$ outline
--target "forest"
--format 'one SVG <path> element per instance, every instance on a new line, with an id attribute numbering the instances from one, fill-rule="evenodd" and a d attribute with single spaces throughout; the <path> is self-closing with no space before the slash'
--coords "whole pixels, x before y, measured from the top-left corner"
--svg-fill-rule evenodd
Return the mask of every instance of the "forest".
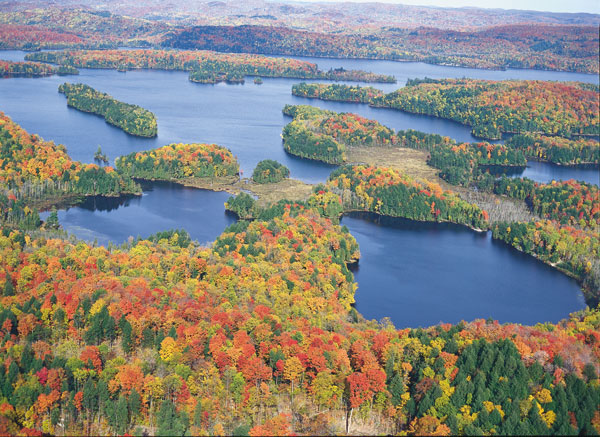
<path id="1" fill-rule="evenodd" d="M 0 196 L 3 217 L 19 208 L 21 222 L 1 226 L 0 242 L 0 360 L 0 431 L 9 434 L 196 434 L 283 435 L 381 432 L 419 434 L 594 434 L 600 424 L 598 375 L 600 311 L 582 311 L 559 323 L 531 327 L 480 320 L 416 329 L 397 329 L 388 322 L 365 321 L 352 306 L 356 284 L 348 265 L 360 259 L 358 244 L 337 219 L 346 206 L 422 220 L 453 221 L 485 229 L 485 212 L 435 185 L 417 182 L 393 170 L 362 166 L 341 167 L 304 202 L 283 201 L 259 211 L 251 198 L 236 202 L 256 219 L 240 221 L 226 229 L 211 247 L 200 247 L 182 230 L 164 232 L 118 246 L 103 247 L 67 239 L 49 223 L 42 224 L 27 193 L 36 192 L 34 188 L 81 180 L 79 173 L 89 170 L 127 180 L 120 171 L 72 162 L 63 148 L 29 134 L 3 115 L 2 130 L 1 181 L 11 192 Z M 552 262 L 578 249 L 580 259 L 599 246 L 582 231 L 545 228 L 559 222 L 539 222 L 540 229 L 528 230 L 537 224 L 496 225 L 495 238 L 519 237 L 510 242 Z M 225 149 L 203 145 L 173 145 L 119 159 L 117 167 L 133 176 L 136 162 L 169 172 L 176 168 L 193 173 L 198 162 L 202 171 L 234 162 Z M 572 186 L 538 194 L 533 202 L 552 217 L 569 214 L 571 201 L 588 205 L 593 188 Z M 341 138 L 353 139 L 350 127 L 364 125 L 384 133 L 385 129 L 346 115 L 335 120 L 330 113 L 324 129 L 340 124 Z M 589 208 L 589 224 L 598 215 Z M 289 107 L 287 113 L 301 112 L 301 108 Z M 359 131 L 360 138 L 368 138 L 367 131 Z"/>
<path id="2" fill-rule="evenodd" d="M 199 26 L 173 30 L 165 34 L 161 42 L 162 46 L 183 49 L 213 50 L 223 52 L 256 53 L 271 55 L 287 55 L 321 57 L 380 59 L 400 61 L 419 61 L 436 64 L 495 69 L 518 68 L 546 69 L 597 73 L 598 35 L 592 26 L 507 25 L 483 29 L 462 31 L 421 27 L 413 29 L 385 26 L 367 35 L 360 35 L 356 28 L 343 34 L 339 32 L 325 33 L 318 28 L 312 31 L 306 31 L 282 27 L 251 25 L 232 26 Z"/>
<path id="3" fill-rule="evenodd" d="M 276 161 L 268 159 L 267 160 L 263 160 L 257 163 L 252 175 L 252 180 L 257 183 L 261 184 L 270 183 L 276 183 L 281 181 L 284 179 L 289 177 L 290 172 L 288 168 Z"/>
<path id="4" fill-rule="evenodd" d="M 257 187 L 268 192 L 294 182 L 287 167 L 269 158 L 258 163 L 249 179 L 241 179 L 240 164 L 230 149 L 216 144 L 175 143 L 118 157 L 113 168 L 98 145 L 95 165 L 72 160 L 64 146 L 41 138 L 0 114 L 0 435 L 204 435 L 209 436 L 328 435 L 600 435 L 600 192 L 598 186 L 573 180 L 540 183 L 526 178 L 494 177 L 489 167 L 524 166 L 530 158 L 562 165 L 599 164 L 598 86 L 569 82 L 412 79 L 403 89 L 387 94 L 377 88 L 315 83 L 294 85 L 294 96 L 363 103 L 444 117 L 471 126 L 478 137 L 492 139 L 511 133 L 504 144 L 460 143 L 450 138 L 411 130 L 397 131 L 355 114 L 334 112 L 304 105 L 286 105 L 282 112 L 292 118 L 283 130 L 283 148 L 292 155 L 338 165 L 325 183 L 309 186 L 302 200 L 279 199 L 269 204 L 245 191 Z M 350 4 L 336 15 L 325 5 L 273 2 L 180 2 L 171 16 L 164 2 L 66 0 L 52 7 L 30 0 L 0 4 L 0 48 L 68 50 L 30 53 L 26 63 L 0 62 L 1 77 L 77 74 L 77 68 L 180 70 L 189 72 L 189 80 L 200 84 L 243 83 L 245 76 L 393 83 L 395 78 L 362 71 L 319 70 L 316 64 L 294 59 L 262 56 L 255 54 L 403 60 L 484 68 L 529 68 L 598 73 L 598 29 L 584 16 L 539 15 L 513 11 L 474 14 L 471 22 L 457 25 L 459 10 L 420 8 Z M 541 260 L 580 281 L 588 307 L 561 320 L 528 326 L 482 319 L 418 328 L 395 326 L 389 319 L 367 320 L 355 308 L 362 248 L 340 218 L 353 210 L 420 221 L 454 223 L 478 231 L 491 230 L 491 238 Z M 62 229 L 56 210 L 100 197 L 122 198 L 143 193 L 136 179 L 173 181 L 184 184 L 225 179 L 239 183 L 224 207 L 239 218 L 208 245 L 200 245 L 182 228 L 105 245 L 79 240 Z M 71 106 L 101 115 L 128 131 L 156 135 L 155 115 L 82 84 L 60 86 Z M 412 176 L 394 161 L 387 165 L 357 164 L 352 156 L 359 148 L 374 154 L 403 150 L 418 156 L 430 179 Z M 497 219 L 486 206 L 520 205 L 527 219 Z M 113 50 L 122 46 L 136 46 L 135 50 Z M 89 159 L 98 144 L 89 144 Z"/>
<path id="5" fill-rule="evenodd" d="M 540 160 L 562 165 L 587 164 L 600 164 L 600 144 L 598 140 L 585 138 L 571 139 L 553 136 L 549 136 L 525 134 L 526 135 L 515 135 L 507 139 L 506 144 L 511 147 L 516 149 L 520 149 L 529 157 Z"/>
<path id="6" fill-rule="evenodd" d="M 524 149 L 521 145 L 527 136 L 513 136 L 506 144 L 474 143 L 458 143 L 447 137 L 410 130 L 397 132 L 378 123 L 350 113 L 338 113 L 304 105 L 285 105 L 283 113 L 294 118 L 283 130 L 284 147 L 291 154 L 335 164 L 345 164 L 348 152 L 353 147 L 404 147 L 428 151 L 427 164 L 440 170 L 438 176 L 450 184 L 466 187 L 472 193 L 488 193 L 501 197 L 494 202 L 499 204 L 503 197 L 524 201 L 527 209 L 540 220 L 523 223 L 510 222 L 487 225 L 489 213 L 481 206 L 482 221 L 471 204 L 471 197 L 463 191 L 461 195 L 467 202 L 451 200 L 460 211 L 447 209 L 445 201 L 428 197 L 443 190 L 439 185 L 429 188 L 389 169 L 358 166 L 353 173 L 350 167 L 343 167 L 333 172 L 329 183 L 343 200 L 343 210 L 362 210 L 417 220 L 450 221 L 480 229 L 492 228 L 494 237 L 543 260 L 576 278 L 583 284 L 586 297 L 592 308 L 600 302 L 600 194 L 597 186 L 575 181 L 555 182 L 543 184 L 520 178 L 494 177 L 487 171 L 490 166 L 524 166 L 532 152 Z M 583 144 L 594 148 L 594 140 L 561 140 L 559 145 L 568 151 L 553 156 L 574 156 Z M 252 204 L 242 206 L 242 212 L 252 215 Z M 511 233 L 511 229 L 519 229 L 519 234 Z M 414 192 L 407 191 L 413 184 Z"/>
<path id="7" fill-rule="evenodd" d="M 524 151 L 511 145 L 490 144 L 486 142 L 457 144 L 453 139 L 435 134 L 427 134 L 417 131 L 409 130 L 397 132 L 375 121 L 350 113 L 338 113 L 304 105 L 285 105 L 283 113 L 293 117 L 293 121 L 284 127 L 283 136 L 285 150 L 292 154 L 333 164 L 340 164 L 346 162 L 348 149 L 354 147 L 406 147 L 425 150 L 429 152 L 428 164 L 441 170 L 440 177 L 454 185 L 467 185 L 473 181 L 481 179 L 478 185 L 483 188 L 483 181 L 482 174 L 488 166 L 525 166 L 527 162 Z"/>
<path id="8" fill-rule="evenodd" d="M 122 102 L 105 93 L 100 92 L 89 86 L 84 84 L 73 84 L 65 83 L 59 86 L 59 92 L 65 94 L 68 106 L 72 107 L 81 111 L 92 113 L 102 116 L 108 123 L 118 127 L 129 134 L 144 137 L 155 137 L 158 131 L 156 119 L 153 113 L 139 106 Z"/>
<path id="9" fill-rule="evenodd" d="M 373 426 L 385 433 L 590 434 L 598 427 L 599 390 L 597 369 L 600 314 L 597 310 L 579 313 L 556 325 L 548 323 L 532 327 L 481 320 L 455 325 L 444 324 L 426 329 L 396 329 L 391 325 L 365 321 L 351 308 L 355 286 L 346 264 L 358 258 L 358 247 L 352 235 L 319 212 L 319 193 L 305 205 L 286 203 L 265 214 L 273 218 L 239 222 L 225 230 L 210 249 L 197 246 L 183 231 L 166 232 L 116 248 L 97 247 L 50 237 L 37 239 L 18 231 L 4 231 L 0 239 L 0 323 L 4 336 L 1 345 L 0 389 L 4 397 L 0 414 L 3 433 L 43 433 L 138 434 L 145 432 L 159 435 L 210 434 L 269 435 L 359 433 Z M 284 405 L 292 414 L 276 413 Z"/>
<path id="10" fill-rule="evenodd" d="M 600 120 L 597 109 L 599 105 L 598 86 L 576 82 L 564 83 L 545 81 L 510 80 L 496 81 L 469 79 L 447 79 L 437 80 L 425 79 L 408 80 L 406 87 L 387 94 L 372 88 L 351 87 L 346 85 L 304 84 L 294 85 L 292 95 L 329 100 L 367 103 L 373 106 L 395 109 L 453 120 L 472 127 L 473 136 L 488 139 L 501 139 L 503 133 L 526 133 L 565 137 L 598 135 Z"/>
<path id="11" fill-rule="evenodd" d="M 4 78 L 17 77 L 26 77 L 30 78 L 51 76 L 55 74 L 60 75 L 78 74 L 77 69 L 67 66 L 52 67 L 52 66 L 46 64 L 35 62 L 16 62 L 0 60 L 0 77 Z"/>
<path id="12" fill-rule="evenodd" d="M 94 48 L 141 47 L 159 46 L 189 50 L 193 49 L 278 55 L 419 61 L 434 64 L 493 69 L 521 68 L 598 73 L 598 36 L 595 21 L 584 14 L 569 18 L 557 14 L 541 19 L 530 14 L 519 15 L 511 11 L 503 16 L 496 11 L 490 14 L 479 11 L 475 20 L 455 8 L 440 11 L 413 7 L 392 11 L 389 5 L 371 6 L 375 11 L 350 8 L 344 11 L 323 10 L 327 5 L 296 6 L 263 4 L 259 7 L 267 14 L 257 14 L 246 9 L 238 14 L 222 14 L 224 8 L 202 5 L 174 14 L 162 5 L 140 7 L 135 4 L 104 4 L 105 10 L 82 9 L 80 3 L 70 7 L 49 7 L 47 3 L 32 0 L 21 6 L 10 3 L 0 11 L 0 47 L 8 49 Z M 230 7 L 244 9 L 246 5 L 236 5 Z"/>
<path id="13" fill-rule="evenodd" d="M 408 176 L 390 168 L 359 165 L 341 167 L 331 173 L 328 184 L 334 192 L 340 196 L 345 210 L 364 210 L 395 217 L 401 217 L 421 221 L 434 221 L 441 222 L 448 221 L 469 226 L 476 229 L 487 229 L 489 225 L 487 212 L 472 204 L 467 203 L 455 194 L 444 190 L 438 184 L 431 182 L 417 182 Z"/>
<path id="14" fill-rule="evenodd" d="M 145 50 L 67 50 L 63 51 L 37 52 L 26 55 L 26 60 L 52 63 L 79 68 L 95 68 L 127 70 L 134 69 L 150 69 L 190 71 L 190 80 L 198 82 L 205 80 L 209 83 L 215 83 L 218 77 L 230 75 L 237 78 L 244 76 L 282 77 L 292 78 L 337 80 L 392 83 L 396 81 L 392 76 L 383 75 L 357 70 L 335 69 L 321 72 L 314 63 L 287 58 L 272 58 L 260 55 L 220 53 L 207 51 Z"/>
<path id="15" fill-rule="evenodd" d="M 0 223 L 4 229 L 36 227 L 40 223 L 36 208 L 40 206 L 49 207 L 48 203 L 77 203 L 84 196 L 119 196 L 125 194 L 141 194 L 141 189 L 132 179 L 120 175 L 110 166 L 100 168 L 94 164 L 84 164 L 70 159 L 64 146 L 45 141 L 38 136 L 29 134 L 7 116 L 0 112 Z"/>
<path id="16" fill-rule="evenodd" d="M 212 144 L 197 144 L 172 144 L 148 151 L 136 152 L 117 158 L 116 167 L 118 172 L 129 177 L 141 179 L 175 181 L 194 178 L 213 178 L 229 176 L 237 176 L 239 172 L 239 165 L 236 159 L 228 149 Z"/>

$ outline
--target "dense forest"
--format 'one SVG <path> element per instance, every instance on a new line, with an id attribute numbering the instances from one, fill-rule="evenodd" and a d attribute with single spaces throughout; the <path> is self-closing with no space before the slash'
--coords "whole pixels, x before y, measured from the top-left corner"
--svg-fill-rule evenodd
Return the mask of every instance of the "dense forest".
<path id="1" fill-rule="evenodd" d="M 399 217 L 422 221 L 448 221 L 469 226 L 478 229 L 488 229 L 487 213 L 475 205 L 467 203 L 455 194 L 448 191 L 444 191 L 439 185 L 432 182 L 425 183 L 417 182 L 406 175 L 389 168 L 357 165 L 341 167 L 331 173 L 328 184 L 340 196 L 345 210 L 362 210 L 374 212 L 384 215 Z"/>
<path id="2" fill-rule="evenodd" d="M 0 236 L 1 325 L 5 335 L 0 349 L 5 365 L 0 370 L 3 404 L 0 421 L 4 433 L 22 432 L 116 434 L 147 432 L 160 435 L 215 434 L 266 435 L 357 433 L 376 428 L 385 433 L 455 433 L 552 434 L 593 433 L 598 421 L 598 311 L 583 312 L 557 325 L 547 324 L 532 327 L 481 321 L 421 329 L 396 330 L 393 326 L 363 321 L 351 307 L 355 286 L 345 264 L 359 257 L 357 245 L 348 232 L 317 212 L 319 208 L 289 203 L 266 219 L 232 225 L 209 249 L 196 246 L 183 231 L 166 232 L 119 248 L 107 249 L 53 238 L 35 239 L 15 230 Z M 319 204 L 318 195 L 308 203 Z"/>
<path id="3" fill-rule="evenodd" d="M 596 435 L 600 433 L 600 195 L 599 187 L 574 180 L 541 184 L 524 178 L 496 177 L 486 171 L 489 166 L 522 166 L 531 158 L 563 165 L 598 163 L 599 154 L 598 135 L 598 87 L 576 83 L 411 79 L 407 87 L 388 94 L 374 88 L 300 83 L 293 94 L 320 99 L 358 102 L 444 117 L 472 126 L 474 134 L 491 139 L 515 131 L 505 144 L 465 143 L 412 130 L 396 131 L 359 115 L 288 104 L 282 111 L 293 119 L 283 130 L 284 149 L 297 156 L 341 165 L 300 200 L 279 199 L 270 204 L 243 191 L 227 200 L 225 207 L 239 218 L 209 245 L 199 245 L 181 228 L 105 246 L 78 240 L 61 229 L 56 209 L 81 202 L 86 196 L 118 196 L 142 193 L 134 178 L 185 183 L 196 180 L 240 179 L 240 165 L 230 150 L 214 144 L 173 144 L 116 158 L 116 168 L 72 161 L 65 148 L 29 133 L 0 112 L 0 435 L 242 435 Z M 320 70 L 312 62 L 231 52 L 393 59 L 488 68 L 528 68 L 598 72 L 598 29 L 576 15 L 568 27 L 559 13 L 548 18 L 550 25 L 531 23 L 482 27 L 494 14 L 473 12 L 473 22 L 456 27 L 453 10 L 432 8 L 438 22 L 454 24 L 444 29 L 420 26 L 429 15 L 408 6 L 374 5 L 371 18 L 355 3 L 336 14 L 315 12 L 327 7 L 254 0 L 230 6 L 262 15 L 220 15 L 224 2 L 198 2 L 170 16 L 164 2 L 107 1 L 84 10 L 39 6 L 39 0 L 0 4 L 0 48 L 38 49 L 51 48 L 181 47 L 229 52 L 158 50 L 34 52 L 28 58 L 58 65 L 0 62 L 2 76 L 76 74 L 78 68 L 189 70 L 189 80 L 200 83 L 243 82 L 245 76 L 388 82 L 394 78 L 360 71 Z M 528 326 L 483 319 L 414 329 L 395 326 L 387 319 L 367 321 L 354 307 L 357 284 L 353 273 L 361 258 L 359 244 L 339 218 L 351 210 L 423 221 L 456 223 L 477 230 L 492 230 L 492 238 L 538 258 L 580 281 L 589 307 L 558 322 Z M 127 130 L 156 133 L 156 120 L 138 107 L 120 102 L 85 85 L 61 85 L 70 105 L 125 123 Z M 408 176 L 401 165 L 343 165 L 358 148 L 383 155 L 405 147 L 432 176 L 439 170 L 440 183 Z M 247 183 L 267 191 L 292 183 L 288 167 L 269 159 L 259 162 Z M 529 213 L 524 221 L 491 219 L 483 205 L 504 206 L 517 203 Z M 503 18 L 510 23 L 536 16 L 513 11 Z M 346 13 L 367 18 L 348 27 Z M 94 156 L 106 165 L 108 160 L 99 147 Z M 396 27 L 399 14 L 413 27 Z M 226 26 L 259 22 L 270 26 Z M 52 211 L 43 222 L 37 210 Z"/>
<path id="4" fill-rule="evenodd" d="M 288 168 L 276 161 L 268 159 L 267 160 L 263 160 L 257 163 L 252 175 L 252 180 L 257 183 L 261 184 L 270 183 L 276 183 L 281 181 L 284 179 L 289 177 L 290 172 Z"/>
<path id="5" fill-rule="evenodd" d="M 39 136 L 29 134 L 4 114 L 0 112 L 0 223 L 4 229 L 17 228 L 35 228 L 39 223 L 39 217 L 36 211 L 36 205 L 48 206 L 48 202 L 63 203 L 76 203 L 83 196 L 119 196 L 123 194 L 141 194 L 140 187 L 131 179 L 118 174 L 111 166 L 101 168 L 94 164 L 84 164 L 70 159 L 64 146 L 44 141 Z"/>
<path id="6" fill-rule="evenodd" d="M 373 106 L 389 108 L 450 119 L 472 127 L 472 134 L 480 138 L 499 139 L 505 133 L 537 133 L 567 137 L 581 135 L 598 136 L 600 121 L 597 109 L 599 105 L 598 86 L 574 82 L 568 83 L 517 80 L 495 81 L 468 79 L 447 79 L 437 80 L 424 78 L 407 81 L 406 87 L 387 94 L 369 87 L 364 89 L 345 85 L 301 84 L 293 86 L 292 95 L 330 100 L 368 103 Z"/>
<path id="7" fill-rule="evenodd" d="M 326 186 L 317 186 L 307 202 L 281 202 L 259 211 L 251 198 L 243 202 L 257 219 L 233 224 L 208 248 L 193 243 L 184 231 L 165 232 L 117 247 L 99 247 L 81 242 L 70 242 L 51 232 L 52 222 L 43 231 L 21 194 L 29 181 L 48 183 L 78 176 L 77 169 L 96 168 L 99 173 L 120 175 L 112 170 L 72 163 L 62 148 L 32 137 L 4 116 L 2 120 L 2 184 L 15 187 L 10 201 L 20 204 L 24 221 L 12 226 L 3 225 L 0 240 L 0 324 L 2 328 L 0 380 L 0 426 L 3 433 L 156 434 L 217 434 L 264 435 L 357 433 L 520 434 L 591 434 L 598 431 L 599 413 L 598 379 L 600 311 L 579 312 L 561 323 L 527 327 L 484 320 L 419 329 L 396 329 L 389 323 L 366 322 L 352 307 L 356 285 L 347 265 L 359 259 L 358 245 L 347 229 L 336 224 L 343 205 L 422 220 L 452 221 L 485 228 L 485 212 L 432 184 L 420 184 L 392 170 L 357 166 L 337 169 Z M 556 231 L 505 228 L 500 224 L 494 232 L 498 239 L 514 232 L 523 248 L 551 260 L 576 246 L 585 257 L 591 240 L 582 234 L 556 241 Z M 186 146 L 140 153 L 138 161 L 157 163 L 183 159 L 196 164 L 199 156 L 216 159 L 207 151 L 191 159 Z M 577 187 L 567 197 L 586 204 L 591 193 Z M 138 162 L 137 155 L 129 156 L 123 162 Z M 554 202 L 542 198 L 540 208 Z"/>
<path id="8" fill-rule="evenodd" d="M 230 176 L 237 176 L 239 172 L 239 163 L 228 149 L 212 144 L 172 144 L 148 151 L 136 152 L 121 157 L 116 160 L 116 167 L 119 173 L 135 178 L 153 180 L 164 180 L 173 181 L 196 178 L 212 178 Z"/>
<path id="9" fill-rule="evenodd" d="M 520 16 L 511 11 L 503 16 L 496 11 L 477 11 L 475 18 L 455 8 L 442 10 L 412 7 L 392 12 L 389 5 L 369 5 L 357 15 L 356 6 L 342 11 L 322 10 L 326 5 L 274 5 L 264 2 L 259 6 L 252 4 L 228 5 L 227 9 L 218 4 L 201 4 L 175 15 L 162 2 L 153 13 L 151 5 L 104 4 L 105 10 L 81 9 L 81 4 L 51 7 L 40 1 L 29 1 L 21 6 L 17 3 L 9 3 L 0 13 L 0 47 L 9 49 L 90 48 L 142 47 L 159 46 L 177 48 L 280 55 L 420 61 L 435 64 L 494 69 L 521 68 L 598 73 L 598 35 L 593 15 L 563 16 L 557 14 L 542 20 L 528 12 Z M 223 13 L 229 8 L 250 8 L 237 14 Z M 252 8 L 261 9 L 264 13 L 257 14 Z"/>
<path id="10" fill-rule="evenodd" d="M 508 145 L 492 144 L 486 142 L 457 144 L 453 139 L 435 134 L 427 134 L 417 131 L 409 130 L 397 132 L 380 124 L 374 120 L 370 120 L 352 113 L 338 113 L 304 105 L 286 105 L 283 110 L 284 114 L 291 116 L 295 119 L 283 128 L 283 137 L 285 150 L 292 154 L 333 164 L 340 164 L 346 162 L 348 148 L 357 147 L 407 147 L 429 151 L 428 164 L 441 170 L 440 177 L 455 185 L 467 185 L 480 177 L 488 166 L 525 166 L 527 161 L 523 150 Z"/>
<path id="11" fill-rule="evenodd" d="M 68 50 L 67 51 L 37 52 L 26 55 L 26 60 L 46 62 L 79 68 L 98 68 L 126 70 L 131 69 L 150 69 L 190 71 L 190 80 L 198 82 L 207 81 L 214 84 L 220 76 L 226 80 L 227 75 L 234 77 L 252 76 L 339 80 L 369 82 L 395 83 L 395 77 L 356 70 L 344 70 L 343 68 L 326 71 L 319 70 L 316 64 L 288 58 L 272 58 L 260 55 L 242 54 L 225 54 L 207 51 L 142 50 Z"/>
<path id="12" fill-rule="evenodd" d="M 492 69 L 521 68 L 548 69 L 597 73 L 598 35 L 592 26 L 545 26 L 509 25 L 474 31 L 446 30 L 431 28 L 404 29 L 388 25 L 369 35 L 359 35 L 355 31 L 344 35 L 338 32 L 327 34 L 318 29 L 310 32 L 281 27 L 243 25 L 239 26 L 200 26 L 178 29 L 166 34 L 161 44 L 166 47 L 275 55 L 379 59 L 402 61 L 422 61 L 427 63 Z"/>
<path id="13" fill-rule="evenodd" d="M 521 149 L 529 157 L 540 160 L 562 165 L 585 164 L 600 164 L 600 143 L 595 139 L 590 139 L 580 138 L 575 140 L 553 136 L 549 136 L 525 134 L 526 135 L 515 135 L 507 139 L 506 144 L 511 147 L 517 149 Z"/>
<path id="14" fill-rule="evenodd" d="M 101 116 L 109 123 L 122 129 L 129 134 L 144 137 L 153 137 L 157 135 L 157 124 L 156 119 L 153 113 L 139 106 L 122 102 L 105 93 L 100 92 L 89 86 L 84 84 L 73 84 L 65 83 L 59 86 L 59 92 L 65 94 L 68 105 L 82 111 L 96 114 Z"/>
<path id="15" fill-rule="evenodd" d="M 35 77 L 44 77 L 56 74 L 61 75 L 78 74 L 77 69 L 67 66 L 52 67 L 46 64 L 35 62 L 16 62 L 0 60 L 0 77 L 6 78 L 13 77 L 26 77 L 30 78 Z"/>

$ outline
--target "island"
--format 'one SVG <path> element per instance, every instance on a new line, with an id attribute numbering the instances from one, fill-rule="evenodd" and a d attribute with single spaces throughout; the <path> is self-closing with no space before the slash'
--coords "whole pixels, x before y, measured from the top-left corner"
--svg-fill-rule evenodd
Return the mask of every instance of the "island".
<path id="1" fill-rule="evenodd" d="M 194 144 L 171 144 L 148 151 L 136 152 L 117 158 L 116 163 L 116 168 L 118 172 L 129 177 L 140 179 L 173 181 L 195 186 L 203 187 L 207 182 L 211 185 L 229 185 L 239 180 L 239 163 L 228 149 L 212 144 Z"/>
<path id="2" fill-rule="evenodd" d="M 35 62 L 17 62 L 0 60 L 0 77 L 6 78 L 15 77 L 25 77 L 29 78 L 44 77 L 55 75 L 74 75 L 78 74 L 78 70 L 75 67 L 65 66 L 54 67 L 43 63 Z"/>
<path id="3" fill-rule="evenodd" d="M 103 117 L 107 123 L 118 127 L 129 134 L 142 137 L 155 137 L 157 134 L 157 124 L 156 119 L 153 113 L 139 106 L 122 102 L 105 93 L 100 92 L 89 86 L 84 84 L 73 84 L 65 83 L 59 86 L 59 92 L 65 94 L 69 106 L 84 112 L 94 113 Z"/>
<path id="4" fill-rule="evenodd" d="M 100 68 L 124 71 L 131 69 L 153 69 L 190 71 L 190 81 L 205 83 L 214 83 L 227 80 L 239 82 L 246 76 L 278 77 L 308 79 L 318 79 L 369 82 L 396 83 L 395 78 L 388 75 L 376 74 L 359 70 L 346 70 L 342 68 L 320 71 L 315 63 L 286 58 L 267 57 L 261 55 L 222 53 L 208 51 L 160 50 L 66 50 L 62 51 L 49 51 L 26 54 L 26 60 L 51 63 L 79 68 Z"/>

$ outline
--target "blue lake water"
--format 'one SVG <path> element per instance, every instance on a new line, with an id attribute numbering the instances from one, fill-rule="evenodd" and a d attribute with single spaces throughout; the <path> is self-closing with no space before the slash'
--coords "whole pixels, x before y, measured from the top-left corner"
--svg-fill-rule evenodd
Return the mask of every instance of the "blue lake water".
<path id="1" fill-rule="evenodd" d="M 535 259 L 491 238 L 491 233 L 477 233 L 459 225 L 435 223 L 423 223 L 374 215 L 367 213 L 352 213 L 342 219 L 360 245 L 361 257 L 354 275 L 359 286 L 355 297 L 357 310 L 368 319 L 380 319 L 387 315 L 397 327 L 423 327 L 443 322 L 449 323 L 490 317 L 501 322 L 513 322 L 532 324 L 542 321 L 558 321 L 569 313 L 585 307 L 584 299 L 576 281 Z"/>
<path id="2" fill-rule="evenodd" d="M 290 168 L 292 177 L 313 183 L 326 180 L 333 167 L 287 155 L 283 149 L 280 136 L 283 126 L 291 120 L 280 112 L 285 104 L 310 104 L 337 111 L 354 112 L 396 129 L 413 129 L 449 136 L 459 141 L 474 141 L 469 128 L 450 121 L 354 104 L 315 101 L 291 96 L 291 86 L 299 81 L 292 79 L 265 79 L 261 86 L 248 81 L 245 85 L 202 85 L 189 82 L 185 72 L 92 70 L 82 69 L 79 76 L 54 77 L 33 79 L 15 78 L 0 80 L 0 109 L 30 132 L 65 145 L 72 158 L 90 163 L 99 144 L 112 161 L 118 156 L 175 142 L 196 142 L 215 143 L 231 149 L 240 162 L 244 176 L 249 176 L 258 161 L 273 158 Z M 525 323 L 557 320 L 585 306 L 577 283 L 545 265 L 481 234 L 456 226 L 377 220 L 361 215 L 342 219 L 360 243 L 362 257 L 355 275 L 358 282 L 357 309 L 368 318 L 390 317 L 398 327 L 424 325 L 485 317 Z M 160 183 L 145 185 L 143 196 L 131 198 L 122 202 L 90 200 L 77 207 L 59 211 L 59 219 L 64 228 L 78 237 L 103 244 L 121 243 L 130 237 L 145 236 L 167 229 L 184 228 L 200 243 L 212 242 L 235 219 L 225 213 L 223 205 L 229 195 Z M 133 137 L 95 116 L 66 107 L 66 98 L 56 90 L 64 81 L 86 83 L 123 101 L 140 105 L 156 113 L 159 135 L 152 139 Z M 382 85 L 387 91 L 402 85 L 408 77 L 469 77 L 495 79 L 507 78 L 597 81 L 597 76 L 527 70 L 491 71 L 383 61 L 308 59 L 326 69 L 339 66 L 396 75 L 399 85 Z M 541 181 L 573 178 L 598 183 L 598 169 L 576 169 L 531 162 L 523 175 Z M 24 52 L 0 51 L 0 59 L 22 60 Z"/>

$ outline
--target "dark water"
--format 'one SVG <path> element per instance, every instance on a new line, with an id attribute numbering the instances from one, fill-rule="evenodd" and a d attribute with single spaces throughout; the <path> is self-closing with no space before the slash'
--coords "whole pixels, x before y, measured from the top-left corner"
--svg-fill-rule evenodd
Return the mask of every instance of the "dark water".
<path id="1" fill-rule="evenodd" d="M 544 321 L 558 321 L 569 313 L 585 307 L 584 299 L 576 282 L 541 262 L 492 239 L 490 233 L 477 233 L 459 225 L 413 222 L 408 220 L 380 217 L 366 213 L 353 213 L 341 219 L 360 244 L 361 258 L 354 274 L 359 286 L 356 295 L 356 309 L 368 319 L 380 319 L 385 316 L 390 317 L 396 327 L 409 327 L 428 326 L 442 321 L 449 323 L 491 317 L 502 322 L 533 324 Z"/>
<path id="2" fill-rule="evenodd" d="M 123 200 L 109 199 L 89 199 L 79 206 L 58 212 L 59 221 L 65 230 L 83 240 L 92 241 L 96 240 L 99 244 L 105 245 L 109 242 L 120 244 L 127 241 L 129 237 L 146 237 L 160 231 L 185 228 L 194 240 L 206 244 L 215 240 L 227 226 L 235 222 L 235 218 L 224 211 L 224 204 L 230 194 L 223 192 L 215 192 L 191 188 L 164 182 L 157 182 L 143 186 L 144 194 Z M 47 217 L 48 213 L 43 213 L 42 218 Z"/>

